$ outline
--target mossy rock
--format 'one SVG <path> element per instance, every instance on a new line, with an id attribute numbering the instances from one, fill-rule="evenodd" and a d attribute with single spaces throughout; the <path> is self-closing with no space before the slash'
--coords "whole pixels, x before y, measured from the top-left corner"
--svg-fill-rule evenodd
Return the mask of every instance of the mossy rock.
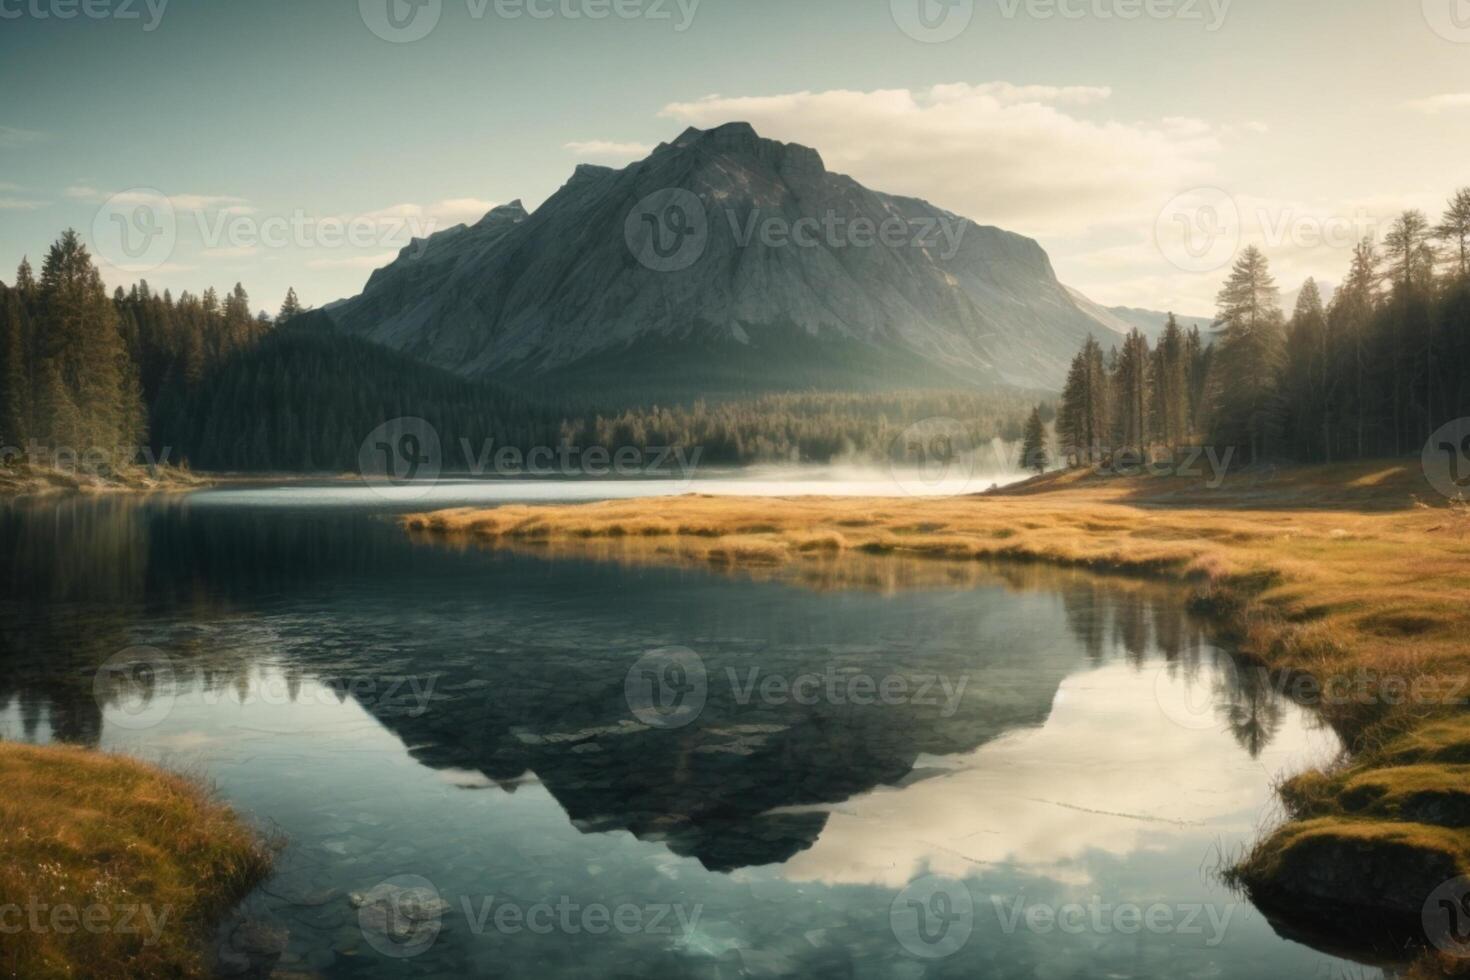
<path id="1" fill-rule="evenodd" d="M 1372 918 L 1388 928 L 1404 932 L 1406 938 L 1417 939 L 1423 904 L 1431 893 L 1444 882 L 1470 872 L 1466 834 L 1442 827 L 1415 823 L 1323 817 L 1288 825 L 1262 843 L 1236 873 L 1257 901 L 1286 919 L 1351 929 Z"/>

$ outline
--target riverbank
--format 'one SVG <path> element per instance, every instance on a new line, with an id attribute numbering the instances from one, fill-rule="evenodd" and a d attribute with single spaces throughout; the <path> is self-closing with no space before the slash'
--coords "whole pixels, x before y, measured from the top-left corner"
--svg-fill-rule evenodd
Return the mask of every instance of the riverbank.
<path id="1" fill-rule="evenodd" d="M 97 494 L 104 493 L 119 493 L 183 492 L 213 485 L 214 479 L 174 467 L 131 467 L 106 473 L 87 473 L 76 469 L 28 465 L 0 467 L 0 498 L 11 498 L 73 493 Z"/>
<path id="2" fill-rule="evenodd" d="M 78 748 L 0 743 L 0 962 L 0 975 L 27 978 L 121 977 L 201 977 L 209 975 L 209 931 L 270 871 L 271 851 L 237 816 L 194 782 L 135 760 Z"/>
<path id="3" fill-rule="evenodd" d="M 1234 869 L 1234 877 L 1273 917 L 1356 940 L 1364 920 L 1388 918 L 1403 931 L 1418 923 L 1425 904 L 1439 885 L 1470 872 L 1470 639 L 1470 508 L 1437 496 L 1414 465 L 1394 462 L 1234 473 L 1216 488 L 1182 477 L 1099 478 L 1085 473 L 1054 474 L 991 494 L 958 498 L 738 498 L 699 496 L 564 506 L 453 510 L 407 517 L 412 532 L 486 544 L 639 562 L 694 563 L 730 569 L 838 567 L 847 555 L 1034 561 L 1187 581 L 1195 608 L 1213 616 L 1239 649 L 1270 671 L 1284 694 L 1318 709 L 1353 751 L 1334 771 L 1302 774 L 1282 787 L 1290 821 L 1270 834 Z M 1448 971 L 1467 961 L 1446 959 L 1437 969 Z"/>

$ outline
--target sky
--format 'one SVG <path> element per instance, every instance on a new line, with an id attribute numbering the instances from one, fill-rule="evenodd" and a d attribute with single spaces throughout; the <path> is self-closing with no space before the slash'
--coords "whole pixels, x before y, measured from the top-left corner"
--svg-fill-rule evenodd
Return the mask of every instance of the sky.
<path id="1" fill-rule="evenodd" d="M 75 227 L 97 256 L 110 286 L 145 279 L 176 291 L 244 285 L 256 306 L 275 311 L 289 285 L 311 306 L 352 295 L 413 236 L 476 220 L 492 206 L 520 198 L 533 211 L 582 162 L 623 166 L 689 127 L 748 120 L 762 135 L 816 147 L 828 165 L 878 190 L 920 196 L 964 216 L 1038 238 L 1063 281 L 1102 303 L 1208 315 L 1231 258 L 1247 242 L 1263 247 L 1288 295 L 1307 276 L 1339 282 L 1355 242 L 1410 206 L 1438 215 L 1455 188 L 1470 183 L 1470 0 L 359 0 L 0 0 L 0 280 L 28 254 L 35 265 L 63 228 Z"/>

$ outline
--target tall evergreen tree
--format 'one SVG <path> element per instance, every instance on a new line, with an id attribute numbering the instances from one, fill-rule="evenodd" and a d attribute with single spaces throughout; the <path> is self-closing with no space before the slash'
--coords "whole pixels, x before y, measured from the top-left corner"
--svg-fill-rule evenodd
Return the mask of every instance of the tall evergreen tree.
<path id="1" fill-rule="evenodd" d="M 29 380 L 26 358 L 27 320 L 19 290 L 0 287 L 0 447 L 22 447 L 29 437 L 28 422 Z"/>
<path id="2" fill-rule="evenodd" d="M 1329 402 L 1331 382 L 1327 320 L 1319 288 L 1314 278 L 1308 278 L 1304 283 L 1286 333 L 1286 360 L 1283 391 L 1292 450 L 1300 458 L 1330 460 L 1331 423 Z"/>
<path id="3" fill-rule="evenodd" d="M 1171 453 L 1186 442 L 1190 432 L 1189 351 L 1186 337 L 1175 316 L 1171 311 L 1153 357 L 1151 371 L 1151 383 L 1153 394 L 1154 435 Z"/>
<path id="4" fill-rule="evenodd" d="M 277 325 L 284 325 L 296 316 L 304 312 L 293 287 L 288 287 L 288 291 L 276 319 Z"/>
<path id="5" fill-rule="evenodd" d="M 1099 461 L 1109 441 L 1109 377 L 1101 346 L 1090 335 L 1071 365 L 1063 392 L 1062 405 L 1058 413 L 1058 430 L 1063 458 L 1079 464 Z"/>
<path id="6" fill-rule="evenodd" d="M 1039 406 L 1032 410 L 1025 426 L 1020 464 L 1023 468 L 1033 470 L 1039 475 L 1045 472 L 1049 465 L 1049 458 L 1045 427 Z"/>
<path id="7" fill-rule="evenodd" d="M 1134 329 L 1126 337 L 1115 368 L 1112 401 L 1117 420 L 1118 445 L 1134 451 L 1141 460 L 1148 448 L 1150 429 L 1150 407 L 1151 403 L 1150 380 L 1151 357 L 1147 340 L 1139 330 Z"/>
<path id="8" fill-rule="evenodd" d="M 1249 462 L 1258 461 L 1274 450 L 1280 421 L 1279 376 L 1283 361 L 1282 317 L 1277 301 L 1278 291 L 1265 256 L 1254 246 L 1248 246 L 1241 254 L 1218 298 L 1219 349 L 1214 359 L 1211 381 L 1216 439 L 1220 444 L 1245 447 Z"/>
<path id="9" fill-rule="evenodd" d="M 1423 212 L 1410 210 L 1402 213 L 1394 222 L 1384 241 L 1385 256 L 1389 264 L 1394 300 L 1391 309 L 1391 324 L 1386 332 L 1382 353 L 1390 367 L 1392 383 L 1391 410 L 1395 456 L 1400 454 L 1406 444 L 1420 441 L 1418 437 L 1427 437 L 1434 427 L 1430 425 L 1435 397 L 1435 336 L 1430 310 L 1432 283 L 1437 258 L 1432 245 L 1433 230 Z M 1413 433 L 1414 417 L 1421 419 L 1420 432 Z"/>
<path id="10" fill-rule="evenodd" d="M 1470 188 L 1461 188 L 1449 202 L 1440 223 L 1434 231 L 1435 236 L 1445 242 L 1454 274 L 1461 278 L 1470 277 Z"/>
<path id="11" fill-rule="evenodd" d="M 137 426 L 142 412 L 132 401 L 137 391 L 129 381 L 130 363 L 121 333 L 117 312 L 86 249 L 76 232 L 68 229 L 48 253 L 39 282 L 37 328 L 44 333 L 40 347 L 41 375 L 49 388 L 53 372 L 67 399 L 58 399 L 55 392 L 48 391 L 45 403 L 56 407 L 55 413 L 41 420 L 45 428 L 42 433 L 55 447 L 66 446 L 76 451 L 130 446 L 141 435 Z M 68 400 L 76 412 L 65 409 Z"/>

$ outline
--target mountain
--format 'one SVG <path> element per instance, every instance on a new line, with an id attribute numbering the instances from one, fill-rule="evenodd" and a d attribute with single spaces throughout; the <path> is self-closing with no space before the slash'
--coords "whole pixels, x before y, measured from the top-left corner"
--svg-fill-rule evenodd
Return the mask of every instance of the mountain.
<path id="1" fill-rule="evenodd" d="M 1153 344 L 1162 335 L 1167 325 L 1169 313 L 1123 306 L 1105 307 L 1096 303 L 1069 287 L 1069 292 L 1078 306 L 1105 326 L 1119 334 L 1125 335 L 1134 329 L 1139 329 Z M 1203 335 L 1208 335 L 1213 323 L 1213 318 L 1176 314 L 1176 318 L 1182 329 L 1186 331 L 1197 326 Z M 1106 348 L 1109 344 L 1108 339 L 1099 338 Z"/>
<path id="2" fill-rule="evenodd" d="M 692 128 L 622 170 L 584 165 L 532 214 L 516 202 L 495 209 L 473 226 L 458 226 L 410 243 L 390 265 L 373 273 L 362 293 L 328 311 L 337 327 L 468 377 L 493 378 L 542 391 L 608 392 L 648 398 L 805 389 L 873 390 L 912 387 L 1059 387 L 1069 361 L 1089 333 L 1118 327 L 1084 306 L 1057 280 L 1046 252 L 1033 239 L 971 221 L 917 199 L 878 193 L 826 168 L 815 149 L 761 138 L 749 124 L 733 123 L 705 131 Z"/>

